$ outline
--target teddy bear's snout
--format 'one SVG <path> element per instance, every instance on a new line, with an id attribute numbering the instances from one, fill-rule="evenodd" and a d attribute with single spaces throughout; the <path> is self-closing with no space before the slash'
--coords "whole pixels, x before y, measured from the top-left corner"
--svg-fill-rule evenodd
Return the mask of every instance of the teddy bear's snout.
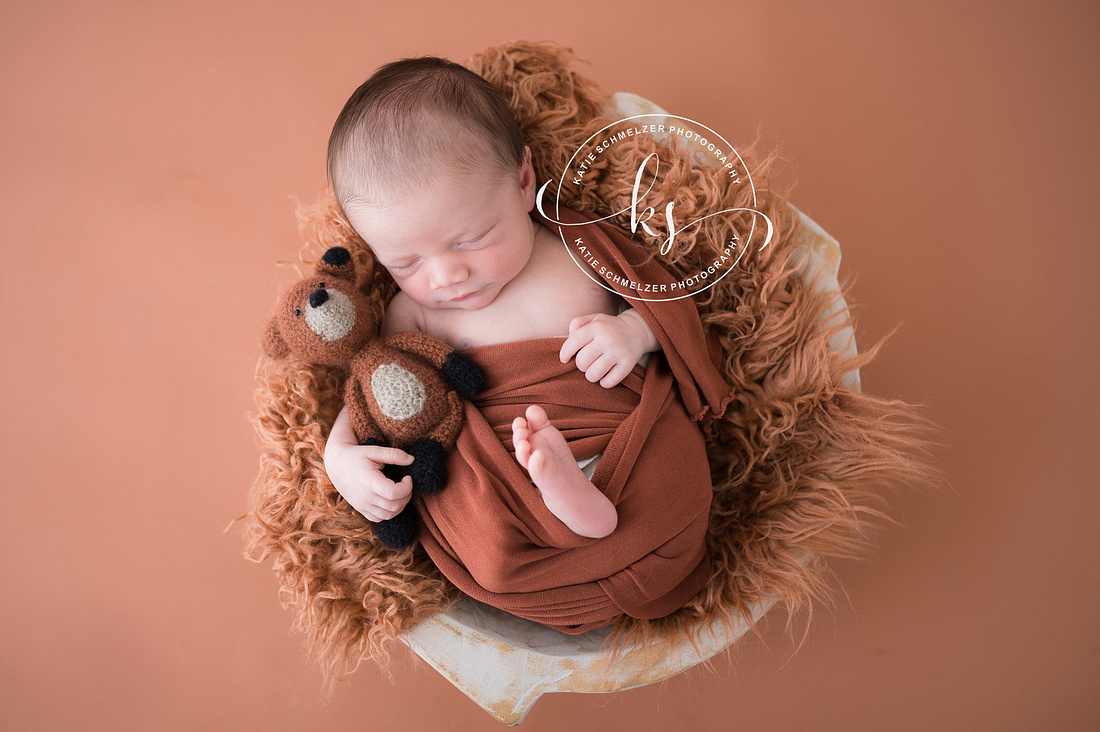
<path id="1" fill-rule="evenodd" d="M 347 295 L 338 290 L 328 290 L 323 287 L 319 287 L 309 293 L 308 300 L 309 307 L 305 309 L 305 318 L 309 328 L 327 342 L 337 340 L 348 334 L 354 326 L 356 318 L 356 310 L 354 304 Z"/>

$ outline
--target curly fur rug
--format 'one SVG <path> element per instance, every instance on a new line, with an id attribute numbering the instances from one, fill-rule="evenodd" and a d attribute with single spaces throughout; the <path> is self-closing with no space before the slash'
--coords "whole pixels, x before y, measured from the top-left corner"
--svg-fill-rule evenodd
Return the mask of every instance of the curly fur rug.
<path id="1" fill-rule="evenodd" d="M 714 572 L 706 588 L 680 611 L 660 621 L 621 620 L 613 637 L 620 645 L 692 631 L 701 619 L 722 615 L 749 619 L 752 604 L 777 599 L 793 613 L 826 596 L 829 585 L 823 558 L 855 556 L 865 546 L 869 521 L 884 514 L 874 507 L 886 488 L 931 482 L 936 473 L 928 456 L 932 426 L 907 404 L 847 390 L 840 377 L 874 359 L 882 341 L 855 357 L 842 357 L 829 347 L 828 337 L 850 323 L 822 320 L 831 305 L 796 275 L 799 219 L 780 195 L 769 189 L 775 158 L 740 151 L 756 183 L 757 205 L 776 225 L 775 240 L 762 252 L 754 252 L 716 286 L 694 298 L 705 325 L 721 334 L 725 375 L 736 394 L 708 447 L 714 490 L 708 537 Z M 255 423 L 262 447 L 260 471 L 253 485 L 247 524 L 247 556 L 256 561 L 271 559 L 281 585 L 281 601 L 295 611 L 295 627 L 304 632 L 329 681 L 349 674 L 365 656 L 384 662 L 391 642 L 413 625 L 453 604 L 459 595 L 417 546 L 398 553 L 381 548 L 326 478 L 322 457 L 327 432 L 341 406 L 341 379 L 335 370 L 260 358 Z M 602 116 L 607 96 L 596 83 L 571 70 L 572 51 L 552 44 L 517 42 L 486 49 L 465 64 L 506 92 L 532 154 L 539 182 L 556 177 L 581 143 L 613 119 Z M 652 193 L 655 200 L 674 201 L 679 220 L 694 220 L 694 212 L 753 206 L 746 186 L 733 187 L 721 170 L 692 165 L 683 151 L 637 136 L 616 144 L 598 181 L 579 198 L 562 200 L 573 208 L 605 212 L 629 206 L 630 188 L 610 181 L 633 181 L 632 165 L 650 151 L 659 151 L 662 168 Z M 354 252 L 362 287 L 382 309 L 393 290 L 393 282 L 340 214 L 329 192 L 318 203 L 299 211 L 304 263 L 313 263 L 329 246 L 342 245 Z M 731 224 L 713 216 L 691 232 L 680 233 L 673 267 L 683 273 L 696 271 L 730 240 Z M 749 231 L 747 218 L 733 222 L 739 232 Z"/>

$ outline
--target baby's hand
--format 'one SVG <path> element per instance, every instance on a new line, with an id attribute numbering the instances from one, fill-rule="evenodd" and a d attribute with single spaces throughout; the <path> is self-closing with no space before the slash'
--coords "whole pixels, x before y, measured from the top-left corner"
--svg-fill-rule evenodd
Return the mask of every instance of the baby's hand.
<path id="1" fill-rule="evenodd" d="M 407 465 L 413 461 L 413 457 L 396 448 L 364 445 L 358 445 L 345 406 L 337 417 L 325 447 L 324 459 L 326 472 L 340 495 L 357 511 L 373 523 L 393 518 L 401 512 L 410 500 L 412 489 L 412 480 L 410 476 L 406 476 L 396 483 L 382 475 L 382 469 L 386 464 Z"/>
<path id="2" fill-rule="evenodd" d="M 615 317 L 600 313 L 576 317 L 570 323 L 568 337 L 562 346 L 559 356 L 563 363 L 576 355 L 576 364 L 590 382 L 599 382 L 602 387 L 609 388 L 621 382 L 631 370 L 642 354 L 659 350 L 659 344 L 651 329 L 642 316 L 631 307 Z"/>

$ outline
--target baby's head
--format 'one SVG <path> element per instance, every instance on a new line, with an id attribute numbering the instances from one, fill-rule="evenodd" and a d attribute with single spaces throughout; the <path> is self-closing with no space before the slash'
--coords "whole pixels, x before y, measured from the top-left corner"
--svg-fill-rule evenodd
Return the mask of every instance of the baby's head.
<path id="1" fill-rule="evenodd" d="M 427 57 L 401 60 L 381 67 L 353 93 L 336 121 L 328 145 L 328 172 L 339 206 L 403 291 L 426 308 L 478 309 L 489 303 L 529 260 L 535 229 L 528 213 L 533 206 L 535 181 L 528 150 L 503 93 L 476 74 L 446 59 Z"/>

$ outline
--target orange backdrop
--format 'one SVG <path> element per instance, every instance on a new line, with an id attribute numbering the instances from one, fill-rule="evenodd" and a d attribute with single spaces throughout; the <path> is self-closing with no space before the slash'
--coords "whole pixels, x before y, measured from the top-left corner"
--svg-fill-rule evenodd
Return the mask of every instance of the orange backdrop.
<path id="1" fill-rule="evenodd" d="M 323 184 L 326 135 L 345 98 L 377 65 L 402 56 L 429 53 L 461 59 L 486 46 L 513 38 L 550 39 L 572 46 L 607 90 L 632 90 L 745 144 L 760 130 L 788 158 L 793 201 L 841 241 L 862 345 L 902 325 L 879 359 L 862 373 L 866 391 L 924 404 L 952 441 L 943 459 L 955 492 L 896 496 L 892 506 L 903 527 L 887 531 L 869 561 L 833 563 L 841 592 L 835 610 L 819 612 L 797 653 L 776 612 L 762 638 L 745 641 L 732 656 L 658 686 L 607 696 L 549 696 L 538 703 L 523 728 L 533 730 L 1012 730 L 1100 728 L 1100 495 L 1094 462 L 1098 439 L 1097 233 L 1100 13 L 1094 3 L 651 2 L 596 3 L 567 0 L 522 12 L 516 3 L 197 2 L 7 2 L 0 6 L 0 285 L 3 529 L 0 533 L 0 727 L 7 729 L 494 729 L 500 726 L 432 671 L 405 653 L 392 683 L 367 664 L 323 706 L 319 679 L 277 601 L 274 575 L 242 558 L 239 530 L 225 527 L 244 510 L 258 455 L 247 418 L 262 327 L 296 254 L 295 199 L 312 201 Z"/>

